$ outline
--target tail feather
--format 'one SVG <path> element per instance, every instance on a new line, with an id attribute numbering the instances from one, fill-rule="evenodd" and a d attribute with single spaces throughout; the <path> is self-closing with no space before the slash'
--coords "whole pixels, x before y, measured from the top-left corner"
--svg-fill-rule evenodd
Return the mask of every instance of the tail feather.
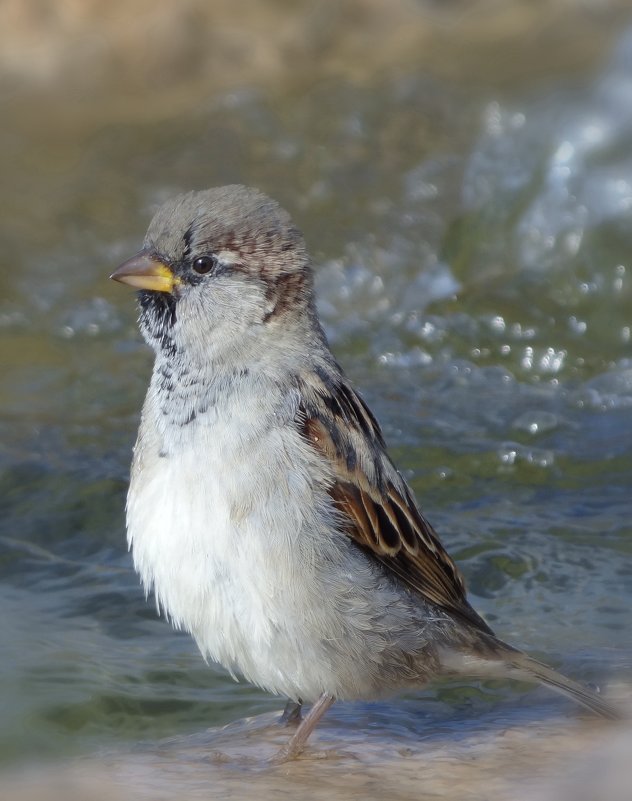
<path id="1" fill-rule="evenodd" d="M 623 720 L 626 716 L 601 697 L 598 693 L 586 687 L 496 638 L 485 633 L 477 632 L 477 641 L 474 647 L 466 650 L 462 648 L 457 651 L 446 652 L 441 656 L 444 666 L 461 674 L 514 678 L 518 680 L 538 682 L 568 697 L 587 708 L 600 717 L 613 720 Z"/>
<path id="2" fill-rule="evenodd" d="M 603 718 L 614 720 L 623 719 L 623 715 L 596 692 L 567 677 L 544 664 L 520 652 L 512 652 L 505 663 L 519 674 L 515 678 L 533 679 L 565 695 Z"/>

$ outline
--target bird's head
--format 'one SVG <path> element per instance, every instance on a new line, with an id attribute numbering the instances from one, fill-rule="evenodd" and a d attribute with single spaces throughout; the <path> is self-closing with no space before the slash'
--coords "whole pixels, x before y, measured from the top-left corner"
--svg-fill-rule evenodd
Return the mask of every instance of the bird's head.
<path id="1" fill-rule="evenodd" d="M 297 319 L 311 306 L 312 276 L 303 238 L 287 214 L 276 202 L 254 189 L 234 185 L 181 195 L 164 204 L 156 213 L 149 226 L 142 251 L 121 265 L 110 277 L 139 290 L 140 324 L 144 337 L 157 353 L 170 354 L 185 350 L 198 359 L 224 345 L 236 347 L 244 340 L 267 339 L 266 334 L 289 320 Z"/>

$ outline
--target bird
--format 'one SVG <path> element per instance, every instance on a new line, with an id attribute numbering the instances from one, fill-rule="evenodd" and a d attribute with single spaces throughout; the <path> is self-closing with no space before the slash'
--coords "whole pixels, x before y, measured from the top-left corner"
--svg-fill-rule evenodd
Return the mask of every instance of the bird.
<path id="1" fill-rule="evenodd" d="M 276 758 L 281 761 L 299 756 L 322 715 L 338 700 L 373 699 L 420 688 L 438 677 L 500 677 L 540 683 L 560 692 L 603 718 L 617 719 L 620 713 L 597 693 L 500 640 L 468 601 L 463 576 L 418 505 L 412 491 L 389 457 L 380 425 L 331 352 L 315 306 L 312 265 L 303 236 L 284 209 L 261 191 L 238 184 L 181 194 L 161 205 L 151 221 L 141 251 L 118 267 L 111 277 L 138 290 L 139 327 L 155 358 L 133 455 L 126 509 L 127 540 L 147 596 L 153 592 L 157 608 L 176 628 L 190 632 L 205 659 L 219 663 L 231 674 L 288 699 L 283 719 L 299 724 Z M 312 703 L 309 714 L 301 716 L 302 703 Z"/>

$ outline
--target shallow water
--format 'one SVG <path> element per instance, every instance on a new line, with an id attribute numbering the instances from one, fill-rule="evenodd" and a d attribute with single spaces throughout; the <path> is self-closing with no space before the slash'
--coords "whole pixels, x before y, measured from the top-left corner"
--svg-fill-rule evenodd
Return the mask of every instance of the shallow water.
<path id="1" fill-rule="evenodd" d="M 302 92 L 249 89 L 224 93 L 170 117 L 126 120 L 45 131 L 28 123 L 38 115 L 32 107 L 0 131 L 3 168 L 14 192 L 0 201 L 3 270 L 0 275 L 0 351 L 5 379 L 0 386 L 0 643 L 0 759 L 10 762 L 83 754 L 197 732 L 281 707 L 281 702 L 203 663 L 189 638 L 170 629 L 144 600 L 124 545 L 123 510 L 130 453 L 151 360 L 136 331 L 133 298 L 106 279 L 117 263 L 137 250 L 152 211 L 161 200 L 181 190 L 233 182 L 255 184 L 282 201 L 302 227 L 316 263 L 319 308 L 336 354 L 381 420 L 393 455 L 467 578 L 473 602 L 501 636 L 588 682 L 629 681 L 631 672 L 632 520 L 632 303 L 632 34 L 624 34 L 598 71 L 502 90 L 470 74 L 468 86 L 415 70 L 373 78 L 369 84 L 322 80 Z M 332 720 L 362 733 L 383 728 L 393 739 L 398 724 L 409 747 L 420 737 L 407 716 L 420 716 L 430 733 L 447 732 L 450 743 L 468 718 L 480 721 L 467 732 L 483 734 L 492 710 L 500 707 L 508 725 L 519 724 L 534 702 L 546 714 L 573 714 L 566 702 L 514 684 L 465 682 L 426 690 L 414 699 L 371 705 L 348 705 Z"/>
<path id="2" fill-rule="evenodd" d="M 118 799 L 233 798 L 246 799 L 307 797 L 316 801 L 353 801 L 357 799 L 418 799 L 461 798 L 473 801 L 506 801 L 517 798 L 527 801 L 591 801 L 596 798 L 627 801 L 632 777 L 629 764 L 630 733 L 592 720 L 572 723 L 547 716 L 546 708 L 536 705 L 518 715 L 498 706 L 478 716 L 443 715 L 435 706 L 421 715 L 417 704 L 400 702 L 396 705 L 357 705 L 355 709 L 337 707 L 316 732 L 308 755 L 285 764 L 271 764 L 270 759 L 288 736 L 271 713 L 184 737 L 170 738 L 154 745 L 141 744 L 126 752 L 111 752 L 75 760 L 64 765 L 13 772 L 4 783 L 6 801 L 39 801 L 43 793 L 51 801 L 91 798 L 95 801 L 114 801 Z"/>

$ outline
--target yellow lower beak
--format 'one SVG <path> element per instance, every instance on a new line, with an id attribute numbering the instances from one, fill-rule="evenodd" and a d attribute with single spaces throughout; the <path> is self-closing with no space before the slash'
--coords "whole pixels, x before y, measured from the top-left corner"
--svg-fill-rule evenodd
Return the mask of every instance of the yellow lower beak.
<path id="1" fill-rule="evenodd" d="M 118 267 L 110 277 L 114 280 L 127 284 L 135 288 L 163 292 L 172 292 L 174 288 L 179 282 L 170 268 L 156 257 L 144 251 L 142 251 Z"/>

